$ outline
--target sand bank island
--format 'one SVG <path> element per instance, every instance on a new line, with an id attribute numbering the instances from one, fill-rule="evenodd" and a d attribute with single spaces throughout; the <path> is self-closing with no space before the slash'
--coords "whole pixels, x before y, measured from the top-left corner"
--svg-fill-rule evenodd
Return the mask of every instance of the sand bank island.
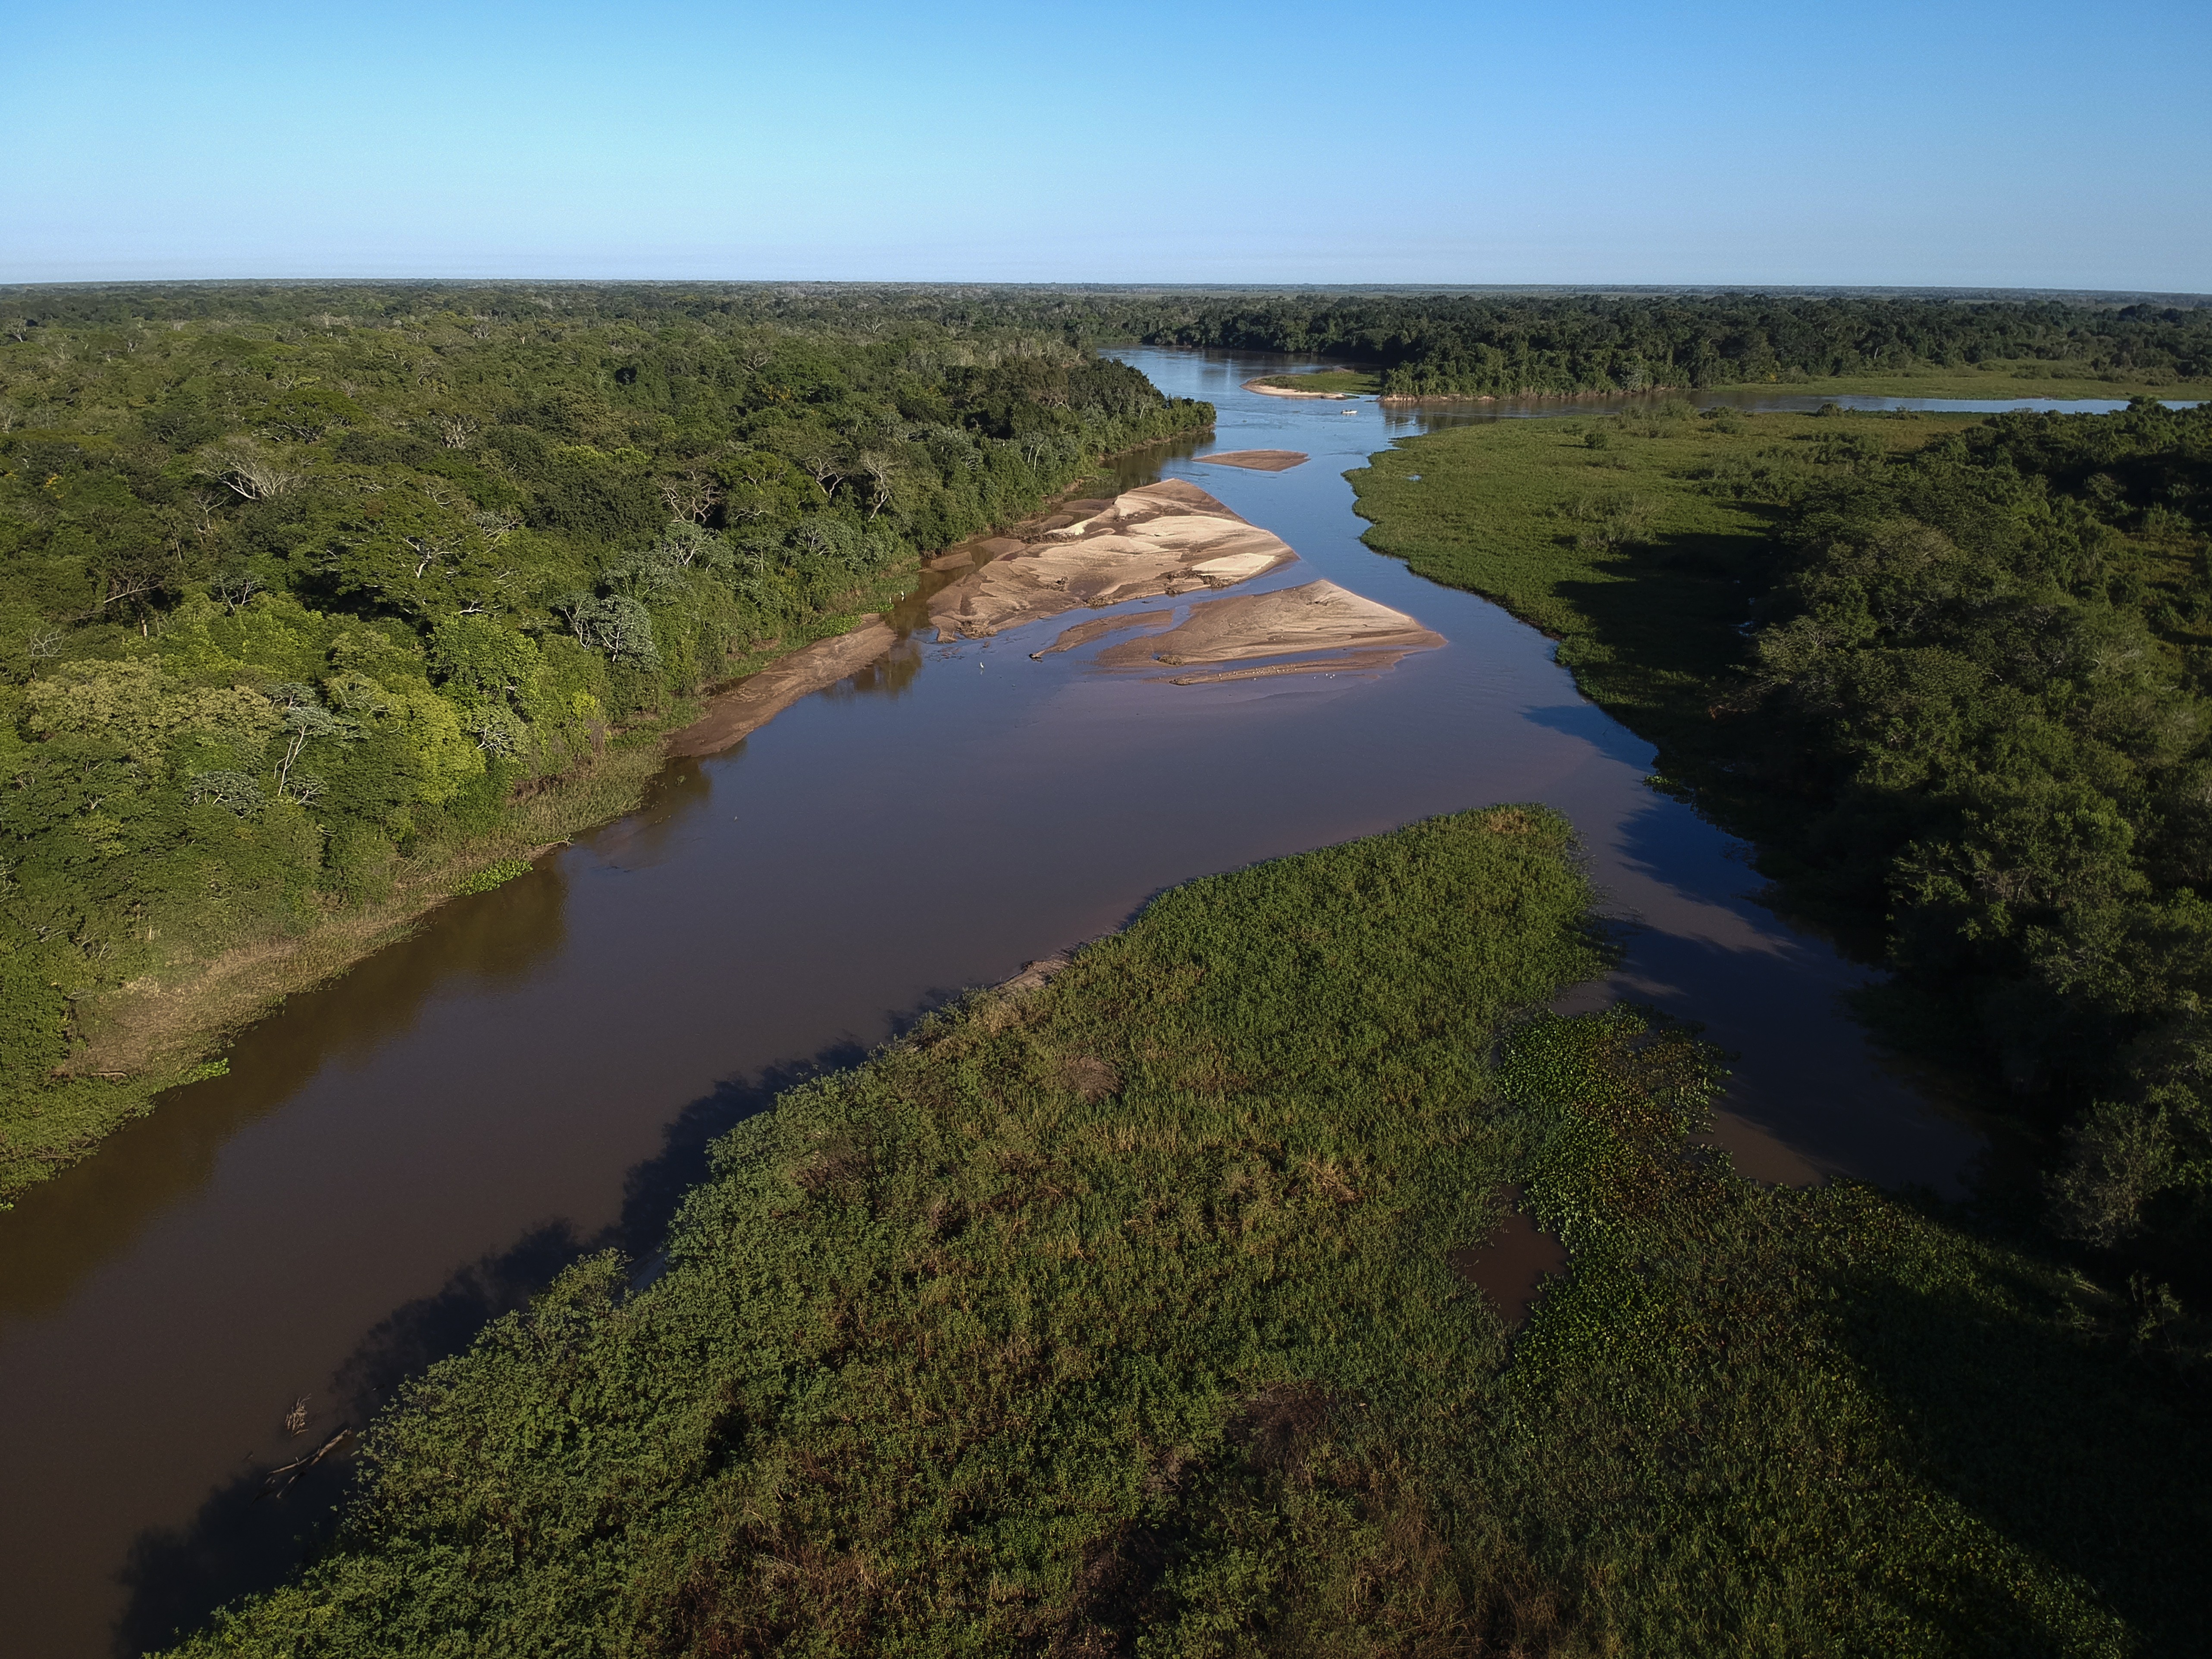
<path id="1" fill-rule="evenodd" d="M 1277 449 L 1259 449 L 1217 453 L 1194 458 L 1199 463 L 1271 472 L 1285 471 L 1303 464 L 1310 458 L 1306 453 Z"/>
<path id="2" fill-rule="evenodd" d="M 1135 599 L 1173 596 L 1240 583 L 1294 561 L 1297 556 L 1280 538 L 1241 518 L 1201 489 L 1180 480 L 1167 480 L 1125 492 L 1110 501 L 1072 502 L 1072 520 L 1002 550 L 997 543 L 985 544 L 994 556 L 971 576 L 942 590 L 930 600 L 929 617 L 942 638 L 980 639 L 1081 607 L 1101 609 Z"/>

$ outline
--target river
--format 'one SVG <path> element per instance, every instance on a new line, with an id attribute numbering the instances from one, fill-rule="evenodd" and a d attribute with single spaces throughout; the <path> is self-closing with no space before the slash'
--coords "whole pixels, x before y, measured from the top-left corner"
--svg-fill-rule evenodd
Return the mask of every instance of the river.
<path id="1" fill-rule="evenodd" d="M 1345 472 L 1389 439 L 1466 419 L 1589 411 L 1590 404 L 1397 411 L 1247 393 L 1244 379 L 1304 366 L 1291 359 L 1125 351 L 1164 390 L 1218 405 L 1217 434 L 1124 460 L 1123 483 L 1185 477 L 1288 542 L 1302 560 L 1241 592 L 1327 579 L 1413 616 L 1449 642 L 1388 672 L 1179 687 L 1100 670 L 1087 649 L 1030 661 L 1066 618 L 978 643 L 943 644 L 918 630 L 858 678 L 803 702 L 726 756 L 671 766 L 644 810 L 546 857 L 527 878 L 447 906 L 418 933 L 260 1023 L 230 1050 L 230 1075 L 182 1091 L 0 1218 L 0 1652 L 56 1659 L 137 1652 L 286 1571 L 327 1518 L 345 1474 L 336 1458 L 276 1499 L 261 1497 L 266 1472 L 370 1412 L 398 1378 L 454 1347 L 595 1242 L 648 1255 L 678 1194 L 704 1171 L 704 1144 L 799 1074 L 853 1059 L 946 996 L 1121 924 L 1152 893 L 1191 878 L 1486 802 L 1541 799 L 1576 822 L 1607 908 L 1629 923 L 1622 968 L 1579 1001 L 1628 994 L 1699 1021 L 1740 1058 L 1716 1134 L 1747 1172 L 1774 1181 L 1841 1173 L 1959 1191 L 1985 1146 L 1973 1125 L 1931 1104 L 1869 1050 L 1838 1001 L 1866 973 L 1758 905 L 1744 848 L 1644 784 L 1653 750 L 1578 696 L 1546 640 L 1480 599 L 1432 585 L 1364 549 Z M 1273 475 L 1202 464 L 1212 449 L 1303 449 L 1310 462 Z M 289 1435 L 282 1419 L 304 1398 L 307 1429 Z"/>

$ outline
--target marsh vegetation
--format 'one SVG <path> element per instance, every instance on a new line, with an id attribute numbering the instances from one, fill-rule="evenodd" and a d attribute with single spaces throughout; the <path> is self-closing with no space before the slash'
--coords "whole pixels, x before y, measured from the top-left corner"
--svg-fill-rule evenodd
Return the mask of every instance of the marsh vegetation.
<path id="1" fill-rule="evenodd" d="M 2203 1450 L 2136 1314 L 2039 1261 L 1862 1187 L 1764 1190 L 1685 1146 L 1721 1073 L 1693 1034 L 1627 1007 L 1572 1020 L 1526 1012 L 1602 959 L 1564 822 L 1539 808 L 1468 813 L 1177 888 L 1039 988 L 979 994 L 851 1071 L 802 1087 L 728 1137 L 673 1231 L 665 1273 L 633 1291 L 630 1263 L 596 1257 L 421 1380 L 369 1433 L 362 1488 L 335 1543 L 297 1583 L 233 1612 L 182 1651 L 218 1653 L 918 1651 L 2115 1653 L 2171 1644 L 2203 1616 L 2186 1555 L 2203 1519 Z M 1493 1231 L 1504 1181 L 1572 1252 L 1573 1269 L 1516 1334 L 1451 1261 Z"/>

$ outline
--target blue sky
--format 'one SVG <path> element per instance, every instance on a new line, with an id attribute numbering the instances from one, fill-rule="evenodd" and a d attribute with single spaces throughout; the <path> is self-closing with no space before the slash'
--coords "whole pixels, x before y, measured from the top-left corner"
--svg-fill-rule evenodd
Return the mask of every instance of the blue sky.
<path id="1" fill-rule="evenodd" d="M 1095 9 L 1027 4 L 16 4 L 0 70 L 0 281 L 251 276 L 433 276 L 1250 282 L 1868 283 L 2212 290 L 2212 4 L 1741 4 L 1146 3 Z"/>

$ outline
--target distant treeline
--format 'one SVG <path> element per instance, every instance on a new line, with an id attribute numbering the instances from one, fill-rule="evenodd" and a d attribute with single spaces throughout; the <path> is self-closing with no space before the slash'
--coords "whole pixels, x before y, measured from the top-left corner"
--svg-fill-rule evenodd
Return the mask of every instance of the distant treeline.
<path id="1" fill-rule="evenodd" d="M 2191 310 L 2143 306 L 2112 309 L 2057 302 L 1966 302 L 1923 299 L 1725 296 L 1600 297 L 1382 296 L 1313 301 L 1292 298 L 1191 307 L 1185 316 L 1147 328 L 1151 343 L 1320 354 L 1379 367 L 1385 396 L 1472 396 L 1641 391 L 1656 387 L 1701 388 L 2023 362 L 2154 386 L 2212 375 L 2212 307 Z"/>
<path id="2" fill-rule="evenodd" d="M 0 1110 L 0 1191 L 26 1159 L 44 1167 L 68 1095 L 100 1085 L 49 1074 L 69 1061 L 87 1000 L 144 975 L 170 980 L 219 950 L 381 895 L 415 853 L 490 831 L 517 793 L 569 770 L 617 731 L 867 603 L 917 555 L 1026 513 L 1114 450 L 1211 422 L 1208 406 L 1165 399 L 1137 372 L 1014 322 L 854 324 L 791 313 L 773 322 L 566 303 L 551 311 L 507 293 L 494 310 L 423 304 L 428 294 L 220 289 L 156 294 L 82 289 L 31 316 L 0 310 L 0 1040 L 9 1060 Z"/>
<path id="3" fill-rule="evenodd" d="M 162 289 L 0 289 L 0 317 L 16 317 L 18 329 L 108 324 L 150 314 L 296 322 L 321 313 L 392 317 L 428 307 L 498 317 L 585 315 L 653 325 L 682 319 L 720 325 L 795 319 L 874 330 L 921 324 L 963 330 L 1019 325 L 1085 346 L 1115 342 L 1327 356 L 1378 369 L 1385 396 L 1474 396 L 1620 392 L 1800 381 L 2002 365 L 2014 375 L 2105 379 L 2142 389 L 2212 378 L 2212 306 L 1931 295 L 1643 293 L 1609 295 L 1150 289 L 873 284 L 548 284 L 533 287 L 179 284 Z"/>

